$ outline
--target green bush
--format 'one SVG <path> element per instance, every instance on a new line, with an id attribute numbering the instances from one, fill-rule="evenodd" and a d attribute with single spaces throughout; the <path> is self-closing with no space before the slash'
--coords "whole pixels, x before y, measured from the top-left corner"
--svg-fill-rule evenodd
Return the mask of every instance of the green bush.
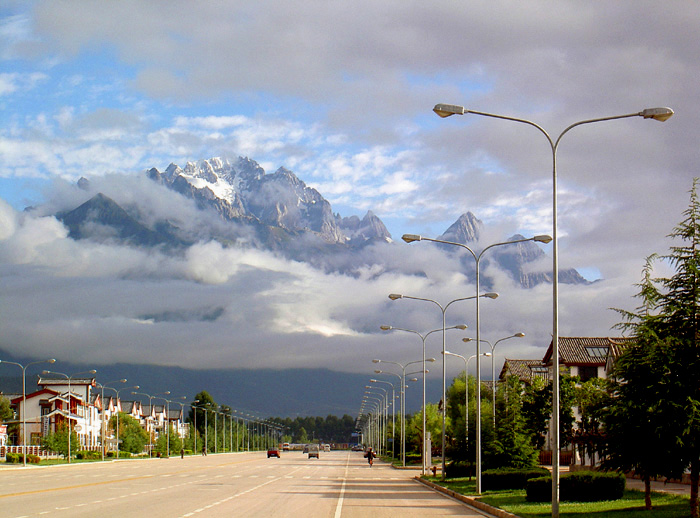
<path id="1" fill-rule="evenodd" d="M 38 464 L 41 462 L 41 458 L 39 456 L 31 454 L 30 454 L 28 455 L 27 456 L 27 462 L 34 464 Z"/>
<path id="2" fill-rule="evenodd" d="M 549 476 L 549 471 L 545 468 L 500 468 L 496 469 L 482 471 L 482 480 L 483 488 L 487 490 L 496 490 L 525 489 L 527 485 L 528 480 L 545 476 Z"/>
<path id="3" fill-rule="evenodd" d="M 624 475 L 620 473 L 602 473 L 591 471 L 572 472 L 560 478 L 560 491 L 564 500 L 571 501 L 588 502 L 593 501 L 616 500 L 622 498 L 625 488 L 626 480 Z"/>
<path id="4" fill-rule="evenodd" d="M 594 501 L 615 500 L 622 498 L 624 492 L 626 480 L 624 475 L 620 473 L 602 473 L 590 471 L 582 471 L 563 475 L 560 479 L 560 501 L 567 501 L 590 502 Z M 552 494 L 552 483 L 551 476 L 529 479 L 526 489 L 526 500 L 533 502 L 543 502 L 551 500 Z"/>
<path id="5" fill-rule="evenodd" d="M 101 457 L 101 453 L 96 451 L 88 450 L 84 450 L 76 452 L 76 457 L 77 459 L 88 460 L 93 460 L 100 459 Z"/>
<path id="6" fill-rule="evenodd" d="M 7 453 L 6 456 L 6 462 L 11 463 L 17 463 L 21 462 L 21 455 L 19 454 L 11 453 Z"/>
<path id="7" fill-rule="evenodd" d="M 474 466 L 470 463 L 465 461 L 454 461 L 447 464 L 446 463 L 445 478 L 462 478 L 471 477 L 475 475 L 475 470 Z"/>

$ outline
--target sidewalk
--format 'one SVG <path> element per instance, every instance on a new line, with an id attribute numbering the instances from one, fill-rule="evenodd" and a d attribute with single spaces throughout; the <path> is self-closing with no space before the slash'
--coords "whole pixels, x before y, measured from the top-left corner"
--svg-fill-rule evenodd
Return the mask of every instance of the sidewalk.
<path id="1" fill-rule="evenodd" d="M 668 483 L 660 481 L 651 481 L 651 491 L 670 493 L 680 495 L 690 495 L 690 484 Z M 638 490 L 643 492 L 645 490 L 643 481 L 636 478 L 626 478 L 627 488 Z"/>

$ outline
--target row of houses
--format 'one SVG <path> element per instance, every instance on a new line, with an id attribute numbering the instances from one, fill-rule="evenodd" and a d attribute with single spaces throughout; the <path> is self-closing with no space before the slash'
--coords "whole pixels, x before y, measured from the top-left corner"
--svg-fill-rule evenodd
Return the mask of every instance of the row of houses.
<path id="1" fill-rule="evenodd" d="M 79 449 L 88 450 L 98 450 L 103 447 L 107 450 L 117 450 L 114 433 L 107 425 L 110 419 L 119 412 L 125 413 L 137 420 L 153 439 L 167 430 L 168 423 L 180 437 L 185 437 L 190 429 L 184 421 L 184 405 L 152 404 L 145 404 L 139 401 L 128 401 L 106 394 L 93 377 L 73 378 L 69 379 L 40 376 L 37 382 L 37 390 L 26 395 L 26 403 L 22 404 L 23 394 L 6 394 L 17 419 L 4 424 L 25 423 L 19 427 L 21 435 L 23 426 L 26 426 L 27 445 L 41 445 L 43 437 L 70 423 L 79 440 Z M 0 447 L 12 442 L 22 444 L 22 437 L 9 441 L 6 426 L 4 432 L 0 429 Z"/>

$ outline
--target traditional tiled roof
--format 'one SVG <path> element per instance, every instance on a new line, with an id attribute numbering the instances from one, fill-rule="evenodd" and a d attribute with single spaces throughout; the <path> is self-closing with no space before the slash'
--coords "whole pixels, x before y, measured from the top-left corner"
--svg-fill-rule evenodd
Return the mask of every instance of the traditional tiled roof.
<path id="1" fill-rule="evenodd" d="M 507 376 L 512 375 L 517 376 L 520 381 L 529 383 L 534 375 L 538 375 L 535 371 L 533 374 L 533 367 L 545 367 L 543 363 L 539 360 L 517 359 L 506 359 L 498 379 L 503 379 Z"/>
<path id="2" fill-rule="evenodd" d="M 634 340 L 632 338 L 618 337 L 613 338 L 607 337 L 559 337 L 559 356 L 560 364 L 569 365 L 586 365 L 605 366 L 607 362 L 608 357 L 611 353 L 615 354 L 619 354 L 619 349 L 627 345 Z M 550 344 L 542 362 L 546 364 L 551 364 L 552 350 L 552 341 Z"/>

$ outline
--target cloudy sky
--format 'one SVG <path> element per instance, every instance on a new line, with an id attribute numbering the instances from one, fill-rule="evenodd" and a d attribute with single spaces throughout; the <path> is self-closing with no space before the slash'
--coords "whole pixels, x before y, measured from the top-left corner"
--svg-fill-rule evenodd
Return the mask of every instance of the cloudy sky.
<path id="1" fill-rule="evenodd" d="M 637 113 L 648 107 L 669 106 L 676 114 L 665 123 L 634 117 L 576 127 L 563 138 L 558 152 L 560 263 L 600 282 L 587 286 L 561 286 L 561 336 L 613 336 L 617 316 L 609 307 L 635 308 L 634 293 L 646 255 L 669 251 L 668 233 L 682 218 L 698 161 L 700 4 L 691 1 L 665 2 L 511 1 L 207 1 L 33 2 L 8 0 L 0 6 L 0 349 L 16 355 L 100 364 L 115 362 L 168 364 L 199 368 L 318 367 L 370 373 L 372 357 L 403 363 L 420 359 L 420 339 L 403 333 L 380 333 L 382 323 L 426 332 L 442 325 L 437 306 L 410 300 L 390 301 L 386 295 L 393 292 L 445 302 L 474 294 L 474 283 L 426 243 L 398 244 L 385 263 L 402 268 L 369 267 L 358 276 L 332 275 L 265 253 L 200 242 L 178 258 L 111 245 L 72 241 L 52 213 L 84 201 L 72 185 L 84 175 L 119 201 L 146 198 L 155 212 L 178 205 L 142 178 L 145 169 L 218 156 L 249 156 L 271 173 L 283 165 L 321 193 L 342 216 L 377 214 L 397 241 L 404 232 L 437 237 L 464 212 L 471 211 L 488 227 L 481 247 L 521 232 L 525 236 L 552 232 L 552 156 L 545 136 L 530 125 L 474 115 L 439 119 L 431 110 L 439 102 L 463 105 L 474 110 L 533 120 L 556 138 L 568 125 L 580 120 Z M 499 344 L 496 358 L 541 358 L 551 337 L 551 286 L 521 291 L 493 271 L 499 298 L 482 303 L 482 337 L 491 341 L 523 331 L 527 336 Z M 461 302 L 448 311 L 448 323 L 475 325 L 473 302 Z M 454 334 L 447 347 L 465 356 L 475 353 Z M 428 355 L 439 357 L 439 340 L 430 338 Z M 46 207 L 34 217 L 21 211 L 29 205 Z M 181 206 L 180 217 L 203 217 Z M 428 276 L 392 273 L 412 269 Z"/>

